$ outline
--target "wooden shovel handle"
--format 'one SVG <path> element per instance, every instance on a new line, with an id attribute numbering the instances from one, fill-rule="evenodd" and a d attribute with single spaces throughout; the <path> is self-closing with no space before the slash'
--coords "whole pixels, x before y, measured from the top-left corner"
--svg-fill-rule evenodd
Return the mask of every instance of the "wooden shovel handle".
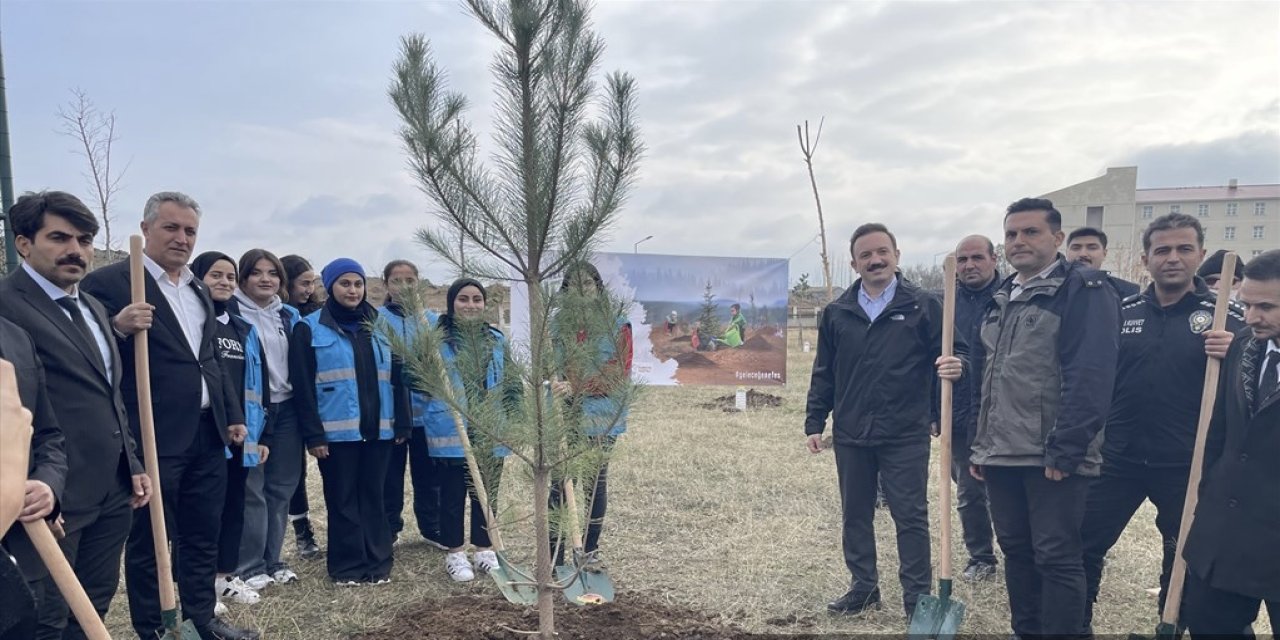
<path id="1" fill-rule="evenodd" d="M 1198 500 L 1198 492 L 1203 470 L 1204 452 L 1217 394 L 1221 363 L 1217 358 L 1207 357 L 1205 376 L 1190 474 L 1186 491 L 1176 546 L 1176 553 L 1162 617 L 1164 624 L 1177 625 L 1186 575 L 1186 562 L 1183 556 L 1185 541 L 1192 525 Z M 1233 252 L 1227 252 L 1224 257 L 1212 326 L 1213 331 L 1221 331 L 1225 328 L 1231 287 L 1234 277 L 1237 255 Z"/>
<path id="2" fill-rule="evenodd" d="M 568 520 L 569 540 L 575 550 L 583 548 L 581 525 L 578 518 L 578 508 L 575 493 L 575 482 L 570 478 L 566 478 L 563 483 L 563 488 L 565 503 L 568 510 Z"/>
<path id="3" fill-rule="evenodd" d="M 474 494 L 481 507 L 485 519 L 487 532 L 494 549 L 499 552 L 504 550 L 498 526 L 489 504 L 487 491 L 477 463 L 472 445 L 460 412 L 453 408 L 453 404 L 446 402 L 454 419 L 456 431 L 459 437 L 470 476 Z M 446 393 L 453 395 L 446 384 Z"/>
<path id="4" fill-rule="evenodd" d="M 40 521 L 22 523 L 26 532 L 41 559 L 49 571 L 64 599 L 68 604 L 74 616 L 90 640 L 110 640 L 110 635 L 73 571 L 46 522 Z"/>
<path id="5" fill-rule="evenodd" d="M 176 602 L 164 512 L 164 505 L 159 473 L 149 369 L 149 353 L 148 330 L 141 330 L 134 334 L 134 356 L 138 405 L 145 469 L 151 483 L 152 495 L 148 505 L 153 539 L 160 604 L 163 611 L 175 610 Z M 131 303 L 146 302 L 146 274 L 143 262 L 142 237 L 133 234 L 130 238 L 130 269 Z"/>
<path id="6" fill-rule="evenodd" d="M 952 411 L 953 391 L 953 381 L 941 379 L 939 434 L 940 453 L 938 470 L 940 537 L 941 547 L 939 565 L 939 577 L 945 581 L 952 578 L 951 523 L 951 483 L 953 415 Z M 954 355 L 954 325 L 956 297 L 956 261 L 954 255 L 948 255 L 944 263 L 944 284 L 941 355 L 946 358 Z"/>

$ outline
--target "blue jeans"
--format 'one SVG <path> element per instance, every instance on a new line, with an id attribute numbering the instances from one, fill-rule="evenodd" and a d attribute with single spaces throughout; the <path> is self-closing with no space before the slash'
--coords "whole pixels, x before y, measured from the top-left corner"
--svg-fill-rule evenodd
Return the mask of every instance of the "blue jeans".
<path id="1" fill-rule="evenodd" d="M 270 574 L 287 566 L 280 558 L 288 520 L 289 503 L 301 478 L 304 446 L 292 402 L 272 403 L 269 413 L 272 439 L 268 461 L 248 470 L 245 488 L 245 509 L 244 528 L 241 539 L 239 576 L 247 577 L 265 573 Z"/>

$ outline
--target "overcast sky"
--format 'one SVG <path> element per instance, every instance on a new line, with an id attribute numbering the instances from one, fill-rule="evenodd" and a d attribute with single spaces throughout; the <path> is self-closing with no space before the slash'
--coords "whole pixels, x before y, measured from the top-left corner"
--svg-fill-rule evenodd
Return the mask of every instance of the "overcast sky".
<path id="1" fill-rule="evenodd" d="M 595 10 L 596 28 L 609 45 L 601 72 L 622 69 L 637 77 L 646 155 L 637 188 L 604 248 L 624 252 L 649 234 L 641 250 L 671 254 L 792 258 L 791 279 L 806 271 L 819 283 L 814 202 L 796 140 L 796 123 L 827 118 L 815 164 L 835 263 L 847 262 L 847 236 L 860 222 L 883 221 L 898 234 L 904 263 L 930 263 L 966 232 L 999 233 L 1000 212 L 1008 202 L 1095 177 L 1111 166 L 1138 163 L 1140 187 L 1280 182 L 1280 2 L 971 2 L 601 1 Z M 411 240 L 415 228 L 436 223 L 406 170 L 395 132 L 399 122 L 386 94 L 401 34 L 425 33 L 455 87 L 468 95 L 477 125 L 487 132 L 491 99 L 489 64 L 496 43 L 453 2 L 108 1 L 2 0 L 0 15 L 17 190 L 57 188 L 88 196 L 73 141 L 58 134 L 57 111 L 77 86 L 118 116 L 117 162 L 130 161 L 117 209 L 117 235 L 133 229 L 148 194 L 173 188 L 193 194 L 206 210 L 197 250 L 217 249 L 235 255 L 253 246 L 308 256 L 318 266 L 339 254 L 355 258 L 374 271 L 391 258 L 413 258 L 437 281 L 451 275 Z"/>

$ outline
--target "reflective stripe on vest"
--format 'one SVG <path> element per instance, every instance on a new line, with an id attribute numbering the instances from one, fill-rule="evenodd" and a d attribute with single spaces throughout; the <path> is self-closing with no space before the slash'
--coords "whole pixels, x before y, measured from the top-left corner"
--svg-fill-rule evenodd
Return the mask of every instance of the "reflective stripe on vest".
<path id="1" fill-rule="evenodd" d="M 322 311 L 318 311 L 303 319 L 312 329 L 312 347 L 316 357 L 317 370 L 315 379 L 317 407 L 327 440 L 331 442 L 344 442 L 361 441 L 359 391 L 354 364 L 355 354 L 347 334 L 336 331 L 319 321 Z M 390 381 L 391 353 L 386 338 L 375 332 L 372 337 L 375 363 L 377 370 L 379 405 L 379 428 L 378 439 L 389 440 L 393 438 L 394 400 Z"/>

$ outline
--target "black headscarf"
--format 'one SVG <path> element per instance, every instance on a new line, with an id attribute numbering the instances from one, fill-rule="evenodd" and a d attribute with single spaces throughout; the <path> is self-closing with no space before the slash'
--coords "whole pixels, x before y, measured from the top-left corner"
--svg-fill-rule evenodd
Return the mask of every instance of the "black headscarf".
<path id="1" fill-rule="evenodd" d="M 233 272 L 237 263 L 229 256 L 223 253 L 215 251 L 208 251 L 201 254 L 194 259 L 190 265 L 190 268 L 196 278 L 202 281 L 204 277 L 216 262 L 220 260 L 224 260 L 230 263 L 233 267 Z M 221 302 L 212 300 L 215 314 L 219 316 L 226 311 L 226 301 Z"/>
<path id="2" fill-rule="evenodd" d="M 446 331 L 446 340 L 453 341 L 455 337 L 454 333 L 455 317 L 455 301 L 461 290 L 468 286 L 474 286 L 479 290 L 487 303 L 487 291 L 479 281 L 469 278 L 460 278 L 451 284 L 446 294 L 446 312 L 439 317 L 438 324 Z"/>
<path id="3" fill-rule="evenodd" d="M 324 305 L 336 324 L 343 329 L 354 333 L 359 332 L 367 321 L 376 319 L 377 311 L 367 300 L 367 292 L 355 309 L 350 309 L 338 302 L 331 287 L 327 290 L 328 296 Z"/>

